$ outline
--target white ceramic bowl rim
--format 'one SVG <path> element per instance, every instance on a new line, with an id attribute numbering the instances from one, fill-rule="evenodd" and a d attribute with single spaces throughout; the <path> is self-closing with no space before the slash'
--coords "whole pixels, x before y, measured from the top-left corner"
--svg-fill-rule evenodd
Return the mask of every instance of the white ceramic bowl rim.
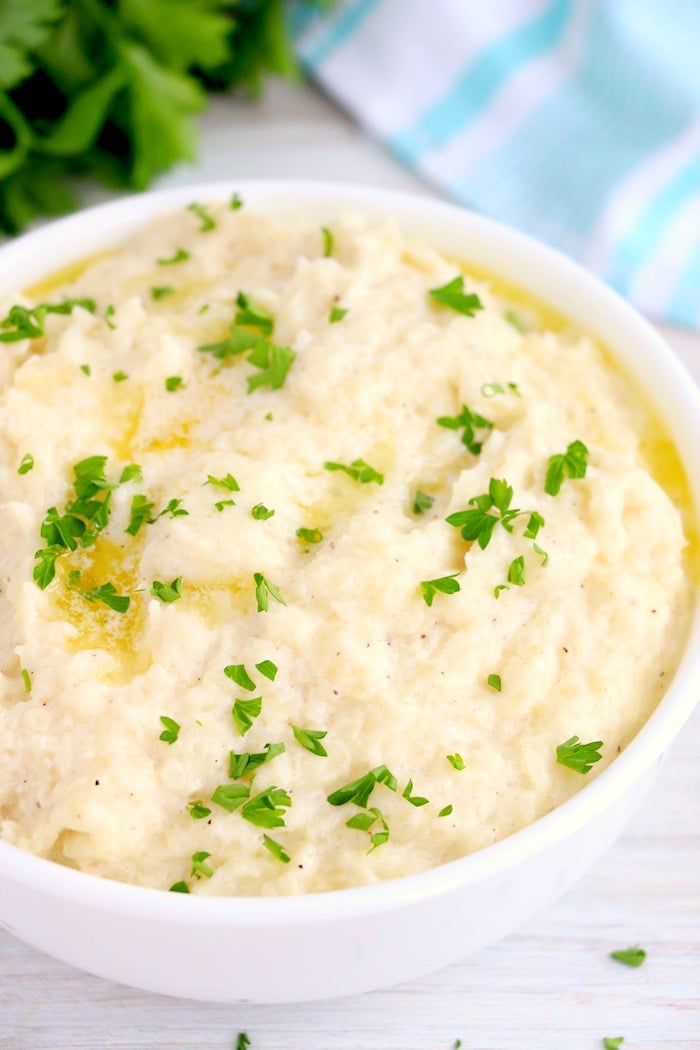
<path id="1" fill-rule="evenodd" d="M 117 882 L 77 871 L 18 849 L 0 840 L 0 870 L 7 878 L 58 899 L 67 899 L 120 914 L 164 919 L 177 925 L 294 926 L 340 917 L 369 916 L 486 879 L 549 847 L 588 822 L 625 792 L 663 753 L 689 716 L 700 694 L 700 609 L 697 599 L 689 635 L 680 663 L 659 706 L 634 739 L 610 766 L 569 800 L 524 829 L 495 844 L 463 858 L 411 875 L 366 886 L 306 895 L 240 898 L 191 896 Z M 598 303 L 655 355 L 660 355 L 674 399 L 672 416 L 663 418 L 673 437 L 684 426 L 689 434 L 700 417 L 700 391 L 662 339 L 623 299 L 562 254 L 492 220 L 447 203 L 413 195 L 350 184 L 284 180 L 240 180 L 174 188 L 120 200 L 86 210 L 28 234 L 0 249 L 0 288 L 12 291 L 91 253 L 119 243 L 151 217 L 195 200 L 202 202 L 228 200 L 234 190 L 254 206 L 281 214 L 291 208 L 322 213 L 328 218 L 343 211 L 362 211 L 373 218 L 394 216 L 408 232 L 427 232 L 432 225 L 453 226 L 464 240 L 468 231 L 512 252 L 517 258 L 533 259 Z M 700 471 L 692 471 L 688 453 L 684 462 L 696 508 L 700 508 Z M 37 258 L 53 258 L 34 276 Z M 532 286 L 533 294 L 548 302 L 540 286 Z M 513 281 L 527 290 L 528 280 Z M 564 314 L 558 300 L 550 304 Z M 432 241 L 440 249 L 440 236 Z"/>

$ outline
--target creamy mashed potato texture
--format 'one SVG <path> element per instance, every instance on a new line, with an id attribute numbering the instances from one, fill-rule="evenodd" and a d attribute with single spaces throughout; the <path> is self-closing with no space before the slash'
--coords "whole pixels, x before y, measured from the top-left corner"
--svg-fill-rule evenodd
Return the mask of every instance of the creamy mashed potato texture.
<path id="1" fill-rule="evenodd" d="M 57 281 L 4 300 L 0 333 L 0 832 L 12 844 L 83 871 L 132 883 L 199 894 L 270 895 L 330 890 L 416 872 L 475 851 L 524 827 L 578 791 L 622 750 L 655 708 L 677 658 L 690 608 L 682 514 L 654 475 L 655 427 L 633 389 L 589 337 L 545 322 L 535 307 L 493 289 L 429 247 L 351 214 L 320 228 L 273 221 L 238 201 L 193 206 L 156 222 L 118 250 Z"/>

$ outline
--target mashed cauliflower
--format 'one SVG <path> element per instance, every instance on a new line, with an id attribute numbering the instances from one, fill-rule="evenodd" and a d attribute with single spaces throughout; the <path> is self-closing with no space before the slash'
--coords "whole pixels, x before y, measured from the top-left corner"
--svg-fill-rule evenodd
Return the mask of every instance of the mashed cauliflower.
<path id="1" fill-rule="evenodd" d="M 562 328 L 547 331 L 535 309 L 507 299 L 425 245 L 351 215 L 320 229 L 274 223 L 244 206 L 197 205 L 154 223 L 118 252 L 94 261 L 75 280 L 4 301 L 0 356 L 0 832 L 6 841 L 66 865 L 125 882 L 201 894 L 270 895 L 322 891 L 401 876 L 468 854 L 521 829 L 577 792 L 623 749 L 657 705 L 682 643 L 690 604 L 681 513 L 648 469 L 646 450 L 653 427 L 634 391 L 589 338 Z"/>

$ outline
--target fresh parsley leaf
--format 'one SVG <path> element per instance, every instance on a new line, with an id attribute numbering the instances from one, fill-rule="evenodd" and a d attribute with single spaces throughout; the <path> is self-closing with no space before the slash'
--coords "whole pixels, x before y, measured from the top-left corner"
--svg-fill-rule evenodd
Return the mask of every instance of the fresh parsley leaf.
<path id="1" fill-rule="evenodd" d="M 227 665 L 224 669 L 224 674 L 239 686 L 249 691 L 255 691 L 256 686 L 252 679 L 246 670 L 243 664 L 237 665 Z"/>
<path id="2" fill-rule="evenodd" d="M 17 471 L 18 475 L 24 475 L 33 469 L 35 463 L 33 455 L 27 452 L 23 457 Z"/>
<path id="3" fill-rule="evenodd" d="M 123 469 L 119 479 L 119 484 L 124 484 L 133 481 L 142 481 L 142 469 L 140 465 L 133 463 L 126 465 Z"/>
<path id="4" fill-rule="evenodd" d="M 31 309 L 17 305 L 11 307 L 9 313 L 0 323 L 0 341 L 9 343 L 27 339 L 39 338 L 45 335 L 45 319 L 48 314 L 70 314 L 77 306 L 91 313 L 95 313 L 96 305 L 93 299 L 66 299 L 59 304 L 41 303 Z"/>
<path id="5" fill-rule="evenodd" d="M 289 794 L 282 788 L 271 786 L 245 802 L 241 809 L 241 816 L 256 826 L 270 829 L 276 827 L 285 826 L 285 809 L 289 808 L 292 804 Z"/>
<path id="6" fill-rule="evenodd" d="M 318 529 L 310 529 L 302 527 L 296 530 L 296 536 L 305 543 L 314 544 L 320 543 L 323 538 L 323 533 Z"/>
<path id="7" fill-rule="evenodd" d="M 334 238 L 332 232 L 325 226 L 321 228 L 323 240 L 323 257 L 329 257 L 332 255 L 334 247 Z"/>
<path id="8" fill-rule="evenodd" d="M 213 869 L 205 863 L 207 859 L 211 857 L 211 853 L 204 851 L 197 851 L 192 856 L 192 860 L 191 877 L 199 878 L 211 878 L 213 874 Z"/>
<path id="9" fill-rule="evenodd" d="M 175 518 L 181 516 L 188 516 L 189 512 L 185 508 L 181 506 L 182 500 L 180 499 L 171 499 L 163 510 L 159 513 L 158 518 L 162 517 L 167 514 L 172 518 Z"/>
<path id="10" fill-rule="evenodd" d="M 278 672 L 278 667 L 272 660 L 265 660 L 255 665 L 257 670 L 263 675 L 271 681 L 274 681 Z"/>
<path id="11" fill-rule="evenodd" d="M 401 796 L 408 801 L 412 805 L 416 807 L 422 807 L 430 802 L 427 798 L 413 795 L 413 784 L 412 779 L 409 779 Z"/>
<path id="12" fill-rule="evenodd" d="M 209 474 L 207 477 L 207 481 L 203 484 L 209 484 L 230 491 L 240 491 L 240 486 L 232 474 L 228 473 L 224 478 L 218 478 Z"/>
<path id="13" fill-rule="evenodd" d="M 230 200 L 229 204 L 229 208 L 235 211 L 243 208 L 244 202 L 240 196 L 236 191 Z"/>
<path id="14" fill-rule="evenodd" d="M 265 833 L 263 837 L 263 842 L 265 846 L 275 858 L 283 863 L 289 863 L 291 858 L 280 844 Z"/>
<path id="15" fill-rule="evenodd" d="M 603 1042 L 603 1046 L 604 1050 L 619 1050 L 624 1041 L 624 1037 L 604 1037 Z"/>
<path id="16" fill-rule="evenodd" d="M 171 257 L 162 257 L 157 259 L 158 265 L 173 265 L 185 261 L 190 258 L 190 253 L 179 246 Z"/>
<path id="17" fill-rule="evenodd" d="M 461 441 L 474 456 L 479 455 L 483 446 L 483 440 L 495 424 L 478 413 L 474 412 L 467 406 L 463 404 L 461 413 L 454 417 L 441 417 L 436 420 L 437 424 L 443 427 L 456 430 L 463 429 Z M 485 431 L 478 435 L 479 440 L 477 440 L 477 431 Z"/>
<path id="18" fill-rule="evenodd" d="M 286 606 L 286 602 L 283 598 L 278 588 L 261 573 L 254 573 L 253 577 L 255 585 L 255 593 L 258 612 L 267 612 L 269 608 L 269 597 L 278 603 Z"/>
<path id="19" fill-rule="evenodd" d="M 200 232 L 208 232 L 212 230 L 216 227 L 216 223 L 207 210 L 206 206 L 196 202 L 193 202 L 187 206 L 187 210 L 197 217 L 200 221 Z"/>
<path id="20" fill-rule="evenodd" d="M 453 804 L 449 804 L 442 808 L 439 812 L 437 817 L 442 817 L 451 815 L 453 811 Z"/>
<path id="21" fill-rule="evenodd" d="M 267 520 L 276 514 L 273 508 L 273 510 L 268 509 L 264 504 L 260 503 L 254 506 L 251 510 L 251 516 L 256 520 Z"/>
<path id="22" fill-rule="evenodd" d="M 128 374 L 122 371 L 118 371 L 114 373 L 112 377 L 114 382 L 117 383 L 122 382 L 128 379 Z"/>
<path id="23" fill-rule="evenodd" d="M 351 801 L 361 807 L 365 807 L 374 788 L 378 784 L 385 784 L 392 792 L 397 790 L 397 780 L 383 763 L 371 770 L 363 776 L 341 787 L 326 798 L 331 805 L 338 806 L 343 805 Z"/>
<path id="24" fill-rule="evenodd" d="M 526 581 L 525 561 L 523 556 L 518 556 L 510 563 L 507 576 L 508 582 L 518 586 L 523 586 Z"/>
<path id="25" fill-rule="evenodd" d="M 234 724 L 240 735 L 244 736 L 253 725 L 253 720 L 260 715 L 262 707 L 262 696 L 248 699 L 237 699 L 234 703 L 232 710 L 232 716 Z"/>
<path id="26" fill-rule="evenodd" d="M 377 848 L 387 842 L 389 838 L 389 827 L 383 815 L 377 807 L 372 807 L 365 812 L 357 813 L 346 821 L 347 827 L 365 832 L 370 832 L 373 827 L 379 822 L 380 830 L 375 832 L 370 835 L 370 847 L 369 854 Z"/>
<path id="27" fill-rule="evenodd" d="M 443 286 L 430 290 L 428 294 L 432 300 L 459 313 L 470 317 L 474 316 L 475 312 L 484 308 L 477 294 L 464 294 L 464 277 L 460 275 Z"/>
<path id="28" fill-rule="evenodd" d="M 187 809 L 193 819 L 203 819 L 207 817 L 211 814 L 211 810 L 200 800 L 196 800 L 186 804 Z"/>
<path id="29" fill-rule="evenodd" d="M 481 384 L 481 395 L 487 398 L 491 398 L 497 395 L 502 395 L 509 392 L 514 394 L 519 397 L 521 396 L 519 390 L 518 385 L 512 382 L 508 382 L 505 386 L 503 384 L 495 382 Z"/>
<path id="30" fill-rule="evenodd" d="M 248 776 L 261 766 L 267 763 L 280 754 L 284 753 L 286 749 L 284 743 L 266 743 L 264 751 L 255 753 L 236 753 L 232 750 L 229 755 L 229 776 L 233 779 L 238 779 Z"/>
<path id="31" fill-rule="evenodd" d="M 556 761 L 561 764 L 581 774 L 587 774 L 596 762 L 600 761 L 602 757 L 600 750 L 603 746 L 603 741 L 595 741 L 583 744 L 577 735 L 572 737 L 556 747 Z"/>
<path id="32" fill-rule="evenodd" d="M 248 800 L 250 793 L 250 785 L 236 783 L 234 784 L 227 784 L 218 786 L 212 795 L 212 802 L 229 812 L 233 812 L 238 809 Z"/>
<path id="33" fill-rule="evenodd" d="M 290 723 L 295 738 L 300 745 L 312 753 L 320 757 L 327 757 L 327 752 L 324 746 L 320 741 L 327 736 L 327 731 L 305 729 Z"/>
<path id="34" fill-rule="evenodd" d="M 564 478 L 579 479 L 586 477 L 588 449 L 579 439 L 568 445 L 566 452 L 562 454 L 557 454 L 549 457 L 545 481 L 545 492 L 552 496 L 556 496 L 560 491 Z"/>
<path id="35" fill-rule="evenodd" d="M 522 321 L 514 311 L 508 310 L 504 315 L 505 320 L 513 327 L 520 332 L 524 333 L 526 329 Z"/>
<path id="36" fill-rule="evenodd" d="M 179 576 L 169 584 L 156 580 L 153 581 L 151 587 L 151 595 L 157 598 L 162 602 L 167 604 L 172 603 L 182 597 L 182 593 L 183 577 Z"/>
<path id="37" fill-rule="evenodd" d="M 89 376 L 91 375 L 91 371 L 90 366 L 89 364 L 81 364 L 80 369 L 85 375 Z"/>
<path id="38" fill-rule="evenodd" d="M 290 368 L 297 355 L 290 349 L 267 341 L 265 346 L 253 349 L 248 358 L 249 363 L 260 369 L 259 373 L 247 378 L 248 394 L 262 386 L 267 385 L 272 389 L 278 389 L 283 386 Z"/>
<path id="39" fill-rule="evenodd" d="M 183 386 L 183 381 L 182 377 L 177 375 L 168 377 L 165 380 L 165 388 L 167 392 L 174 392 Z"/>
<path id="40" fill-rule="evenodd" d="M 431 607 L 436 593 L 451 594 L 459 592 L 461 588 L 457 578 L 461 573 L 457 572 L 444 577 L 420 582 L 420 587 L 422 595 L 427 606 Z"/>
<path id="41" fill-rule="evenodd" d="M 68 580 L 69 589 L 75 590 L 86 600 L 91 603 L 99 602 L 107 606 L 116 612 L 123 614 L 128 611 L 131 600 L 129 596 L 119 594 L 113 584 L 109 582 L 93 588 L 84 589 L 79 586 L 80 576 L 78 571 L 74 570 L 69 573 Z"/>
<path id="42" fill-rule="evenodd" d="M 324 469 L 331 471 L 339 471 L 343 472 L 356 481 L 364 484 L 374 482 L 382 486 L 385 477 L 362 459 L 356 459 L 349 465 L 328 461 L 324 462 Z"/>
<path id="43" fill-rule="evenodd" d="M 236 299 L 236 304 L 238 308 L 234 321 L 235 325 L 257 329 L 262 335 L 271 336 L 274 330 L 274 319 L 268 311 L 258 304 L 253 303 L 245 293 L 239 292 Z"/>
<path id="44" fill-rule="evenodd" d="M 333 306 L 330 311 L 329 318 L 329 323 L 334 324 L 339 322 L 348 314 L 348 309 L 335 306 Z"/>
<path id="45" fill-rule="evenodd" d="M 153 301 L 157 301 L 175 294 L 175 288 L 172 286 L 153 286 L 150 290 L 151 297 Z"/>
<path id="46" fill-rule="evenodd" d="M 456 754 L 446 756 L 447 760 L 454 769 L 458 771 L 462 771 L 466 768 L 465 763 L 460 753 L 454 753 Z"/>
<path id="47" fill-rule="evenodd" d="M 142 525 L 146 523 L 151 524 L 157 519 L 153 516 L 154 504 L 144 494 L 135 494 L 132 498 L 129 523 L 124 531 L 133 536 L 137 535 Z"/>
<path id="48" fill-rule="evenodd" d="M 489 674 L 487 680 L 488 686 L 500 693 L 502 689 L 502 684 L 500 675 L 496 674 Z"/>
<path id="49" fill-rule="evenodd" d="M 171 745 L 177 741 L 181 727 L 177 722 L 168 716 L 162 715 L 159 720 L 165 728 L 160 734 L 159 739 Z"/>
<path id="50" fill-rule="evenodd" d="M 412 512 L 415 514 L 420 514 L 431 508 L 436 498 L 419 490 L 418 489 L 415 493 L 412 506 Z"/>
<path id="51" fill-rule="evenodd" d="M 538 512 L 530 512 L 511 507 L 513 489 L 505 479 L 490 478 L 488 493 L 477 496 L 469 500 L 470 509 L 453 513 L 446 518 L 448 524 L 460 528 L 462 537 L 469 541 L 476 541 L 481 549 L 485 549 L 490 541 L 496 524 L 500 524 L 507 532 L 512 533 L 514 520 L 527 513 L 528 519 L 524 534 L 529 538 L 533 538 L 544 524 L 544 520 Z"/>
<path id="52" fill-rule="evenodd" d="M 30 674 L 28 670 L 22 668 L 21 675 L 24 687 L 25 693 L 30 693 L 32 690 L 32 682 Z"/>
<path id="53" fill-rule="evenodd" d="M 239 1033 L 237 1038 L 235 1050 L 247 1050 L 251 1045 L 251 1041 L 246 1033 Z"/>
<path id="54" fill-rule="evenodd" d="M 637 947 L 631 947 L 626 949 L 616 950 L 610 953 L 611 958 L 623 964 L 634 968 L 638 968 L 644 963 L 647 954 L 644 949 Z"/>
<path id="55" fill-rule="evenodd" d="M 184 881 L 180 881 L 175 883 L 169 887 L 169 892 L 173 892 L 189 894 L 190 891 L 187 885 Z"/>

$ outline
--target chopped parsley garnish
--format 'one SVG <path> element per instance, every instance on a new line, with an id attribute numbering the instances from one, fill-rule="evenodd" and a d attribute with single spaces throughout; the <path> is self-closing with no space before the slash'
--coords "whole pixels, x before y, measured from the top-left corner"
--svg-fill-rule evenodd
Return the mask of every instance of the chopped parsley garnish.
<path id="1" fill-rule="evenodd" d="M 92 603 L 99 602 L 109 607 L 114 611 L 122 614 L 128 611 L 131 600 L 129 596 L 119 594 L 113 583 L 109 582 L 93 588 L 83 589 L 80 585 L 81 574 L 79 570 L 72 570 L 67 577 L 67 588 L 76 591 L 86 600 Z"/>
<path id="2" fill-rule="evenodd" d="M 255 665 L 258 671 L 271 681 L 274 681 L 278 672 L 278 667 L 272 660 L 265 660 Z"/>
<path id="3" fill-rule="evenodd" d="M 81 366 L 80 364 L 80 369 L 85 375 L 90 376 L 91 374 L 90 364 L 82 364 Z"/>
<path id="4" fill-rule="evenodd" d="M 523 555 L 517 557 L 510 563 L 507 576 L 508 582 L 518 586 L 523 586 L 526 581 L 525 561 Z"/>
<path id="5" fill-rule="evenodd" d="M 603 741 L 597 741 L 586 743 L 582 743 L 577 735 L 572 737 L 556 747 L 556 762 L 581 774 L 587 774 L 596 762 L 600 761 L 602 757 L 600 750 L 603 746 Z"/>
<path id="6" fill-rule="evenodd" d="M 235 316 L 234 325 L 257 329 L 262 335 L 271 336 L 274 330 L 274 319 L 268 311 L 258 304 L 253 303 L 245 293 L 239 292 L 236 299 L 238 310 Z"/>
<path id="7" fill-rule="evenodd" d="M 266 834 L 263 835 L 263 844 L 276 859 L 283 863 L 289 863 L 291 858 L 280 844 Z"/>
<path id="8" fill-rule="evenodd" d="M 233 812 L 238 809 L 248 800 L 250 793 L 250 785 L 236 783 L 234 784 L 227 784 L 218 786 L 212 795 L 212 802 L 229 812 Z"/>
<path id="9" fill-rule="evenodd" d="M 229 204 L 229 208 L 235 211 L 243 208 L 244 202 L 240 196 L 236 191 L 231 198 Z"/>
<path id="10" fill-rule="evenodd" d="M 283 386 L 289 369 L 297 356 L 291 349 L 269 342 L 265 347 L 254 349 L 248 358 L 249 363 L 260 369 L 260 373 L 247 377 L 248 393 L 252 393 L 256 389 L 267 384 L 272 389 L 278 389 Z"/>
<path id="11" fill-rule="evenodd" d="M 11 308 L 7 316 L 0 323 L 0 342 L 14 342 L 26 339 L 35 339 L 45 335 L 45 324 L 46 316 L 51 313 L 65 315 L 70 314 L 74 308 L 80 307 L 94 314 L 96 307 L 95 300 L 84 298 L 82 299 L 67 299 L 59 304 L 41 303 L 31 309 L 16 305 Z"/>
<path id="12" fill-rule="evenodd" d="M 35 463 L 33 455 L 27 452 L 23 457 L 17 471 L 18 475 L 24 475 L 33 469 Z"/>
<path id="13" fill-rule="evenodd" d="M 159 737 L 159 739 L 171 745 L 177 741 L 181 727 L 176 721 L 168 716 L 160 715 L 160 721 L 164 728 Z"/>
<path id="14" fill-rule="evenodd" d="M 327 736 L 327 731 L 304 729 L 294 724 L 290 723 L 295 738 L 300 745 L 310 752 L 320 757 L 327 757 L 327 752 L 321 740 Z"/>
<path id="15" fill-rule="evenodd" d="M 569 444 L 565 453 L 553 455 L 549 457 L 544 489 L 547 494 L 554 496 L 558 494 L 565 477 L 572 479 L 580 479 L 586 476 L 588 449 L 579 439 Z"/>
<path id="16" fill-rule="evenodd" d="M 129 522 L 125 530 L 125 532 L 135 537 L 143 524 L 147 523 L 151 524 L 157 519 L 153 516 L 154 504 L 144 494 L 135 494 L 132 499 Z"/>
<path id="17" fill-rule="evenodd" d="M 521 396 L 517 384 L 509 382 L 505 385 L 495 382 L 491 382 L 482 384 L 481 389 L 482 396 L 489 398 L 499 395 L 505 394 L 509 392 L 514 394 L 519 397 Z"/>
<path id="18" fill-rule="evenodd" d="M 133 481 L 142 481 L 142 469 L 140 465 L 133 463 L 126 465 L 123 469 L 119 479 L 119 484 L 124 484 Z"/>
<path id="19" fill-rule="evenodd" d="M 458 771 L 462 771 L 466 768 L 465 763 L 460 753 L 456 753 L 454 754 L 446 756 L 447 760 L 454 769 Z"/>
<path id="20" fill-rule="evenodd" d="M 150 290 L 151 297 L 154 301 L 158 301 L 175 293 L 175 288 L 172 286 L 153 286 Z"/>
<path id="21" fill-rule="evenodd" d="M 157 261 L 159 265 L 173 265 L 185 261 L 190 258 L 190 253 L 179 246 L 171 257 L 158 258 Z"/>
<path id="22" fill-rule="evenodd" d="M 165 378 L 165 388 L 167 392 L 174 392 L 183 386 L 183 380 L 181 376 L 176 375 Z"/>
<path id="23" fill-rule="evenodd" d="M 180 881 L 175 883 L 169 887 L 169 892 L 173 892 L 189 894 L 190 892 L 189 888 L 184 881 Z"/>
<path id="24" fill-rule="evenodd" d="M 289 794 L 282 788 L 271 786 L 245 802 L 241 809 L 241 816 L 257 827 L 269 828 L 285 826 L 285 809 L 289 808 L 292 804 Z"/>
<path id="25" fill-rule="evenodd" d="M 324 469 L 331 471 L 340 471 L 345 473 L 353 480 L 364 484 L 374 482 L 382 486 L 385 477 L 362 459 L 356 459 L 349 465 L 328 461 L 324 462 Z"/>
<path id="26" fill-rule="evenodd" d="M 182 593 L 183 577 L 179 576 L 169 584 L 156 580 L 153 581 L 151 587 L 151 595 L 157 598 L 162 602 L 167 604 L 175 601 L 182 597 Z"/>
<path id="27" fill-rule="evenodd" d="M 290 368 L 297 355 L 289 348 L 280 346 L 272 342 L 265 334 L 249 330 L 254 318 L 258 330 L 262 324 L 266 327 L 271 326 L 272 320 L 265 310 L 265 317 L 260 312 L 262 308 L 256 306 L 251 313 L 251 304 L 243 297 L 247 305 L 243 314 L 246 318 L 246 324 L 239 323 L 238 318 L 242 316 L 241 312 L 237 313 L 237 318 L 230 327 L 230 334 L 227 339 L 217 343 L 203 345 L 198 348 L 200 352 L 211 353 L 216 359 L 223 361 L 250 351 L 247 359 L 250 364 L 259 369 L 259 373 L 248 377 L 247 381 L 249 394 L 261 386 L 268 385 L 272 389 L 278 389 L 283 386 Z"/>
<path id="28" fill-rule="evenodd" d="M 462 537 L 469 541 L 477 541 L 480 548 L 484 549 L 488 546 L 496 524 L 500 523 L 507 532 L 512 533 L 514 519 L 524 514 L 528 514 L 528 521 L 523 534 L 526 538 L 534 539 L 545 522 L 538 512 L 523 511 L 510 506 L 513 495 L 513 488 L 503 479 L 490 478 L 488 493 L 473 498 L 468 501 L 472 509 L 456 512 L 445 518 L 449 525 L 460 528 Z"/>
<path id="29" fill-rule="evenodd" d="M 251 1042 L 249 1036 L 244 1032 L 238 1034 L 235 1050 L 247 1050 L 251 1046 Z"/>
<path id="30" fill-rule="evenodd" d="M 30 693 L 32 689 L 32 682 L 30 674 L 28 670 L 22 668 L 21 675 L 25 692 Z"/>
<path id="31" fill-rule="evenodd" d="M 604 1037 L 603 1042 L 603 1046 L 604 1050 L 619 1050 L 624 1041 L 624 1037 Z"/>
<path id="32" fill-rule="evenodd" d="M 631 947 L 626 949 L 616 950 L 610 953 L 611 958 L 623 964 L 634 968 L 638 968 L 644 963 L 647 954 L 644 949 L 637 947 Z"/>
<path id="33" fill-rule="evenodd" d="M 302 527 L 296 530 L 296 536 L 304 542 L 311 544 L 316 544 L 321 542 L 323 538 L 323 534 L 319 529 L 315 528 L 311 529 Z"/>
<path id="34" fill-rule="evenodd" d="M 192 860 L 191 877 L 200 878 L 211 878 L 213 874 L 213 869 L 204 862 L 212 856 L 208 851 L 197 851 L 192 856 Z"/>
<path id="35" fill-rule="evenodd" d="M 268 509 L 264 504 L 260 503 L 254 506 L 251 510 L 251 516 L 256 520 L 267 520 L 272 517 L 275 513 L 274 509 Z"/>
<path id="36" fill-rule="evenodd" d="M 189 512 L 181 506 L 182 500 L 180 499 L 171 499 L 166 506 L 157 517 L 161 517 L 167 514 L 172 518 L 175 518 L 181 516 L 188 516 Z"/>
<path id="37" fill-rule="evenodd" d="M 467 406 L 463 404 L 461 413 L 454 417 L 441 417 L 436 420 L 437 424 L 448 429 L 463 430 L 461 441 L 474 456 L 479 455 L 483 446 L 483 442 L 489 431 L 493 429 L 493 422 L 474 412 Z M 484 433 L 477 435 L 477 431 L 484 431 Z"/>
<path id="38" fill-rule="evenodd" d="M 267 612 L 269 608 L 269 597 L 280 604 L 286 606 L 286 602 L 282 596 L 278 588 L 261 573 L 254 573 L 253 577 L 255 584 L 255 593 L 258 612 Z"/>
<path id="39" fill-rule="evenodd" d="M 422 807 L 430 802 L 427 798 L 420 796 L 416 796 L 412 794 L 413 790 L 413 784 L 412 779 L 409 779 L 402 793 L 402 797 L 408 801 L 412 805 L 416 807 Z"/>
<path id="40" fill-rule="evenodd" d="M 211 810 L 206 806 L 202 800 L 196 800 L 186 804 L 187 809 L 193 819 L 203 819 L 207 817 L 211 814 Z"/>
<path id="41" fill-rule="evenodd" d="M 397 791 L 397 780 L 386 766 L 382 764 L 371 770 L 363 776 L 341 787 L 326 798 L 331 805 L 338 806 L 351 802 L 361 807 L 365 807 L 374 788 L 378 784 L 383 784 L 393 791 Z"/>
<path id="42" fill-rule="evenodd" d="M 237 665 L 227 665 L 224 669 L 224 674 L 238 685 L 249 691 L 254 691 L 256 687 L 252 679 L 242 663 Z"/>
<path id="43" fill-rule="evenodd" d="M 524 323 L 514 311 L 508 310 L 504 315 L 505 320 L 513 327 L 517 330 L 522 333 L 526 331 Z"/>
<path id="44" fill-rule="evenodd" d="M 439 811 L 438 817 L 442 817 L 451 815 L 453 811 L 453 804 L 448 804 Z"/>
<path id="45" fill-rule="evenodd" d="M 332 232 L 326 227 L 322 227 L 321 231 L 323 239 L 323 257 L 331 257 L 334 247 L 334 238 Z"/>
<path id="46" fill-rule="evenodd" d="M 500 675 L 496 674 L 489 674 L 487 680 L 487 685 L 499 693 L 502 689 L 502 684 Z"/>
<path id="47" fill-rule="evenodd" d="M 235 780 L 248 776 L 261 766 L 267 763 L 280 754 L 284 753 L 286 749 L 284 743 L 266 743 L 264 751 L 255 753 L 238 753 L 231 751 L 229 755 L 229 776 Z"/>
<path id="48" fill-rule="evenodd" d="M 114 373 L 112 377 L 114 382 L 117 383 L 122 382 L 128 379 L 128 374 L 122 371 L 118 371 Z"/>
<path id="49" fill-rule="evenodd" d="M 361 812 L 357 813 L 346 821 L 347 827 L 365 832 L 370 832 L 372 828 L 379 822 L 380 826 L 380 830 L 375 832 L 370 835 L 370 849 L 368 853 L 374 852 L 372 851 L 387 842 L 389 838 L 389 827 L 380 810 L 375 807 L 371 807 L 365 812 Z"/>
<path id="50" fill-rule="evenodd" d="M 461 574 L 457 572 L 441 578 L 419 582 L 422 595 L 427 606 L 431 607 L 436 593 L 448 594 L 447 595 L 456 593 L 461 590 L 461 586 L 456 578 Z"/>
<path id="51" fill-rule="evenodd" d="M 412 506 L 412 512 L 415 514 L 420 514 L 431 508 L 436 498 L 419 490 L 418 489 L 415 493 Z"/>
<path id="52" fill-rule="evenodd" d="M 332 324 L 340 322 L 348 313 L 348 309 L 335 306 L 333 306 L 330 311 L 329 318 L 329 323 Z"/>
<path id="53" fill-rule="evenodd" d="M 200 221 L 200 232 L 208 232 L 215 228 L 216 224 L 212 217 L 209 214 L 205 206 L 199 203 L 193 202 L 187 206 L 187 210 L 197 217 Z"/>
<path id="54" fill-rule="evenodd" d="M 477 294 L 464 294 L 464 277 L 460 275 L 443 286 L 429 290 L 429 295 L 432 300 L 459 313 L 471 317 L 477 311 L 484 308 Z"/>
<path id="55" fill-rule="evenodd" d="M 235 501 L 232 499 L 228 499 L 226 500 L 216 501 L 214 505 L 217 511 L 222 512 L 224 507 L 231 506 L 235 506 Z"/>
<path id="56" fill-rule="evenodd" d="M 210 474 L 207 477 L 207 481 L 203 484 L 208 484 L 225 489 L 225 490 L 235 492 L 240 491 L 240 486 L 232 474 L 228 473 L 224 478 L 218 478 Z"/>
<path id="57" fill-rule="evenodd" d="M 114 305 L 110 303 L 105 310 L 104 317 L 105 322 L 107 326 L 110 330 L 116 330 L 116 325 L 112 319 L 115 315 L 116 309 Z"/>
<path id="58" fill-rule="evenodd" d="M 248 699 L 237 699 L 234 703 L 232 710 L 232 716 L 234 724 L 240 735 L 244 736 L 253 725 L 253 720 L 260 715 L 262 707 L 262 697 L 255 697 Z"/>

